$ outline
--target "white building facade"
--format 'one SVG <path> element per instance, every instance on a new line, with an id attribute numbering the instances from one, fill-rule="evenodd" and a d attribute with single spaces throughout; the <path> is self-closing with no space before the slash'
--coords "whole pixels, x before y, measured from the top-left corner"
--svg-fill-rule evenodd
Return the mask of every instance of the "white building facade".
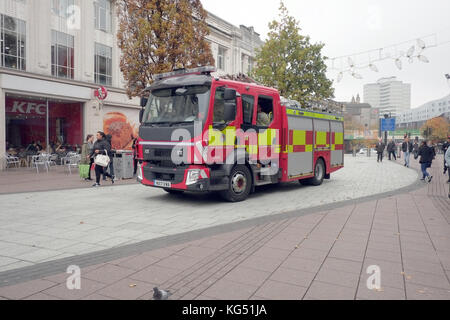
<path id="1" fill-rule="evenodd" d="M 116 33 L 118 21 L 110 0 L 0 0 L 0 125 L 0 159 L 6 148 L 22 149 L 33 141 L 40 141 L 43 146 L 61 143 L 72 149 L 79 147 L 87 134 L 101 130 L 113 134 L 113 148 L 118 149 L 128 149 L 131 145 L 131 136 L 138 134 L 139 99 L 128 99 L 125 90 L 125 83 L 119 67 L 121 52 L 117 45 Z M 256 48 L 262 45 L 259 35 L 252 29 L 244 26 L 236 27 L 209 13 L 207 21 L 211 31 L 209 40 L 219 74 L 247 73 L 252 67 Z M 102 85 L 107 89 L 108 95 L 102 104 L 94 95 Z M 4 168 L 5 162 L 0 160 L 0 168 Z"/>
<path id="2" fill-rule="evenodd" d="M 450 94 L 438 100 L 431 101 L 417 108 L 402 112 L 397 115 L 396 119 L 396 123 L 399 128 L 404 128 L 419 129 L 427 121 L 434 118 L 439 117 L 444 117 L 450 120 Z"/>
<path id="3" fill-rule="evenodd" d="M 380 110 L 380 115 L 389 114 L 394 117 L 397 114 L 403 111 L 409 110 L 411 107 L 411 85 L 398 80 L 394 76 L 389 78 L 383 78 L 372 84 L 368 84 L 364 86 L 364 103 L 369 103 L 372 107 Z"/>

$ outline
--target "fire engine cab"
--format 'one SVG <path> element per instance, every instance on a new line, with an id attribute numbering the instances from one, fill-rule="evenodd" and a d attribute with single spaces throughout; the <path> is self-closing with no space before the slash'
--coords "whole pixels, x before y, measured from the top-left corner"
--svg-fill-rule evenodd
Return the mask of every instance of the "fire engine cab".
<path id="1" fill-rule="evenodd" d="M 157 76 L 156 81 L 146 89 L 141 100 L 140 127 L 138 146 L 138 181 L 145 186 L 160 188 L 171 194 L 187 192 L 219 192 L 224 199 L 233 202 L 243 201 L 253 192 L 257 186 L 297 181 L 302 184 L 320 186 L 324 179 L 330 179 L 331 174 L 344 167 L 344 128 L 342 116 L 325 112 L 319 112 L 300 107 L 298 103 L 281 98 L 277 90 L 255 84 L 216 77 L 211 74 L 216 71 L 212 66 L 187 70 L 180 70 Z"/>

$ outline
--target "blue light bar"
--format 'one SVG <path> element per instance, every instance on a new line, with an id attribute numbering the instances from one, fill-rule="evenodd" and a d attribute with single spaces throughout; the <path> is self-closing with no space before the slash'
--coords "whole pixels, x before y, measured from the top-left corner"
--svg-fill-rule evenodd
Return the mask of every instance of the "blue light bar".
<path id="1" fill-rule="evenodd" d="M 216 68 L 212 66 L 203 66 L 205 67 L 201 67 L 190 69 L 181 69 L 166 73 L 155 75 L 155 79 L 158 81 L 167 78 L 184 75 L 193 74 L 204 74 L 209 73 L 216 72 Z"/>

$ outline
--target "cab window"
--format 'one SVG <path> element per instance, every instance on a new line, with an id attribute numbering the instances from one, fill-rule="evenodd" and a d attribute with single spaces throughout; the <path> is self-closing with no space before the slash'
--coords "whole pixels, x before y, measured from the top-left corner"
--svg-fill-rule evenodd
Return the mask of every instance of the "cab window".
<path id="1" fill-rule="evenodd" d="M 242 99 L 243 117 L 243 123 L 251 125 L 253 122 L 253 118 L 255 102 L 255 97 L 250 95 L 242 95 Z"/>
<path id="2" fill-rule="evenodd" d="M 259 96 L 258 99 L 258 104 L 257 109 L 258 107 L 257 113 L 258 111 L 257 120 L 257 126 L 262 127 L 269 127 L 273 120 L 273 98 L 264 96 Z"/>

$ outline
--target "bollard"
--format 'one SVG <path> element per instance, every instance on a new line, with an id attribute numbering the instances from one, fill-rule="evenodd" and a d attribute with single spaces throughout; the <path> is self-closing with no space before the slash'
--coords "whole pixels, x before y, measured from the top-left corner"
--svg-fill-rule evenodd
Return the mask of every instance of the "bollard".
<path id="1" fill-rule="evenodd" d="M 356 157 L 356 149 L 357 148 L 353 147 L 353 157 Z"/>

